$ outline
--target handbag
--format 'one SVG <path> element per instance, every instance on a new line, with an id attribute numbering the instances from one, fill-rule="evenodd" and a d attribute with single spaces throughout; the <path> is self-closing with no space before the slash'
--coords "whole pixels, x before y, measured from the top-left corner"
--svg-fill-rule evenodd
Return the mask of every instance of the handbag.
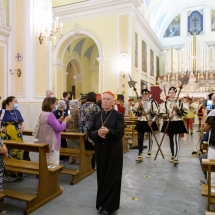
<path id="1" fill-rule="evenodd" d="M 33 128 L 32 136 L 37 139 L 39 138 L 39 129 L 40 125 L 39 127 L 40 121 L 40 116 L 39 118 L 36 125 L 34 129 Z"/>

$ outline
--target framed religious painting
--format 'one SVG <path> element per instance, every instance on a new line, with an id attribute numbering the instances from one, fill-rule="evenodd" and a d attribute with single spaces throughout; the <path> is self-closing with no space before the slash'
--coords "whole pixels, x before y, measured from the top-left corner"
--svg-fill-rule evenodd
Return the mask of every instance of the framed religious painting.
<path id="1" fill-rule="evenodd" d="M 142 71 L 147 73 L 147 45 L 142 39 Z"/>
<path id="2" fill-rule="evenodd" d="M 211 31 L 214 32 L 215 32 L 215 10 L 213 9 L 211 9 Z"/>
<path id="3" fill-rule="evenodd" d="M 179 36 L 180 36 L 180 23 L 181 19 L 180 15 L 179 15 L 175 17 L 169 25 L 164 34 L 164 38 Z"/>
<path id="4" fill-rule="evenodd" d="M 188 12 L 188 36 L 193 35 L 194 35 L 195 32 L 197 36 L 198 35 L 203 35 L 203 10 L 198 10 L 200 11 L 194 11 Z"/>
<path id="5" fill-rule="evenodd" d="M 135 66 L 137 69 L 138 65 L 138 35 L 135 31 Z"/>
<path id="6" fill-rule="evenodd" d="M 150 48 L 150 75 L 154 77 L 154 53 Z"/>
<path id="7" fill-rule="evenodd" d="M 159 68 L 159 58 L 156 54 L 156 76 L 158 77 L 160 75 Z"/>

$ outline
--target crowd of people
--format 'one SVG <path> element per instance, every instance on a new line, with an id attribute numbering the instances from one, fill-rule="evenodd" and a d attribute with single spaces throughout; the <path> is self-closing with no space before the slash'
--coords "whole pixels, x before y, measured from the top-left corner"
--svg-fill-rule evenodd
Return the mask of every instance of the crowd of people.
<path id="1" fill-rule="evenodd" d="M 92 163 L 92 168 L 98 169 L 98 189 L 97 208 L 103 207 L 101 210 L 103 214 L 108 214 L 108 212 L 116 210 L 119 208 L 119 201 L 121 184 L 122 166 L 122 138 L 124 130 L 124 120 L 123 116 L 125 110 L 120 102 L 115 100 L 113 94 L 104 93 L 102 96 L 103 101 L 96 101 L 96 94 L 93 92 L 89 92 L 86 96 L 76 100 L 70 100 L 70 95 L 67 91 L 62 94 L 63 98 L 59 100 L 54 96 L 53 91 L 47 89 L 46 94 L 46 98 L 43 100 L 41 113 L 38 117 L 38 122 L 34 130 L 37 134 L 38 143 L 39 142 L 50 144 L 49 145 L 50 152 L 46 154 L 47 162 L 48 164 L 59 165 L 60 162 L 64 162 L 67 157 L 60 156 L 60 147 L 79 149 L 79 141 L 72 139 L 61 139 L 61 131 L 70 132 L 77 132 L 88 133 L 89 129 L 93 127 L 93 118 L 98 113 L 102 113 L 102 118 L 103 122 L 100 130 L 96 133 L 91 130 L 85 143 L 85 150 L 101 150 L 105 155 L 111 147 L 115 150 L 114 140 L 118 143 L 118 149 L 115 151 L 116 155 L 111 158 L 118 161 L 120 165 L 115 165 L 115 172 L 110 175 L 105 173 L 103 169 L 109 162 L 109 157 L 102 157 L 97 153 L 95 154 L 99 156 L 93 156 Z M 16 97 L 11 96 L 2 102 L 2 108 L 0 111 L 0 130 L 1 140 L 8 140 L 23 141 L 22 133 L 25 126 L 24 120 L 21 113 L 18 109 L 19 104 Z M 0 189 L 2 189 L 3 180 L 10 181 L 14 181 L 23 178 L 23 174 L 17 172 L 5 171 L 3 161 L 4 157 L 9 157 L 12 159 L 23 159 L 24 150 L 7 150 L 6 146 L 0 141 L 1 146 L 0 151 Z M 79 157 L 69 157 L 69 164 L 79 164 Z M 113 178 L 112 176 L 116 177 L 117 184 L 114 182 L 104 183 L 103 179 L 107 177 Z M 97 149 L 96 144 L 98 142 L 103 141 L 104 148 Z M 105 118 L 111 111 L 112 116 L 107 123 L 109 116 Z M 110 189 L 114 191 L 112 197 L 109 196 Z M 113 119 L 118 126 L 118 129 L 113 122 L 112 117 L 117 117 Z M 6 212 L 0 209 L 0 214 Z M 114 199 L 114 201 L 110 201 L 109 198 Z M 109 170 L 114 170 L 110 166 Z M 115 194 L 118 198 L 113 198 Z M 103 166 L 99 165 L 101 161 Z M 101 200 L 100 196 L 104 197 Z"/>
<path id="2" fill-rule="evenodd" d="M 42 103 L 42 109 L 38 119 L 37 130 L 39 143 L 40 142 L 49 144 L 50 151 L 47 155 L 47 163 L 57 165 L 61 162 L 65 162 L 67 158 L 60 156 L 60 147 L 79 149 L 79 141 L 72 139 L 61 139 L 61 132 L 80 132 L 88 134 L 88 138 L 85 142 L 85 150 L 95 150 L 95 155 L 92 159 L 92 168 L 97 170 L 97 180 L 98 184 L 96 208 L 101 211 L 102 215 L 107 215 L 119 209 L 122 172 L 123 159 L 122 146 L 122 138 L 124 134 L 124 121 L 125 109 L 121 100 L 115 100 L 114 94 L 109 91 L 103 93 L 101 100 L 96 101 L 97 96 L 94 92 L 90 92 L 80 99 L 71 100 L 71 96 L 68 92 L 64 92 L 60 101 L 56 98 L 51 90 L 46 90 L 46 97 Z M 170 163 L 179 164 L 178 158 L 180 149 L 179 141 L 182 134 L 189 132 L 192 136 L 194 115 L 197 114 L 199 119 L 199 131 L 203 122 L 205 131 L 210 131 L 209 148 L 207 157 L 214 159 L 215 155 L 215 145 L 213 136 L 215 135 L 214 126 L 215 120 L 215 110 L 211 111 L 207 119 L 208 112 L 202 107 L 202 103 L 197 104 L 188 95 L 182 99 L 176 99 L 177 89 L 171 86 L 168 91 L 168 98 L 159 105 L 159 104 L 150 97 L 150 93 L 148 89 L 141 90 L 141 98 L 135 102 L 133 98 L 128 99 L 130 106 L 129 115 L 133 117 L 137 117 L 137 121 L 135 129 L 138 133 L 138 155 L 135 162 L 143 162 L 143 145 L 145 133 L 147 134 L 149 142 L 146 158 L 150 158 L 152 154 L 153 141 L 152 134 L 159 129 L 158 122 L 163 121 L 161 132 L 168 134 L 171 154 Z M 22 135 L 25 125 L 24 120 L 18 108 L 19 105 L 16 97 L 11 96 L 2 102 L 2 109 L 0 112 L 0 134 L 2 140 L 8 140 L 23 141 Z M 19 172 L 4 171 L 4 166 L 3 157 L 9 157 L 12 159 L 23 159 L 23 151 L 14 149 L 9 151 L 4 144 L 0 142 L 0 189 L 2 190 L 3 175 L 5 180 L 13 181 L 23 177 Z M 69 164 L 79 164 L 79 157 L 71 157 L 67 160 Z M 206 157 L 204 154 L 200 160 Z"/>

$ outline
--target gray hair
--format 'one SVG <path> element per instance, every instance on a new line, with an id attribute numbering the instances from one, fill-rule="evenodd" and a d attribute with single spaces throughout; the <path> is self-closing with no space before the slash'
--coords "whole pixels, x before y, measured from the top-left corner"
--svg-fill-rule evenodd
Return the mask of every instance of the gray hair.
<path id="1" fill-rule="evenodd" d="M 58 103 L 58 108 L 61 108 L 66 105 L 66 102 L 64 100 L 60 100 Z"/>
<path id="2" fill-rule="evenodd" d="M 79 101 L 77 100 L 72 100 L 70 101 L 70 105 L 73 109 L 73 107 L 78 107 L 79 105 Z"/>

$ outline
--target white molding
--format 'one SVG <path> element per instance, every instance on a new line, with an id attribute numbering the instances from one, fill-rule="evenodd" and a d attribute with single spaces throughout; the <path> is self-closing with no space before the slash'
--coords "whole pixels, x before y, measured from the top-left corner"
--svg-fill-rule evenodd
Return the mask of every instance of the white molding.
<path id="1" fill-rule="evenodd" d="M 0 43 L 0 47 L 3 47 L 4 54 L 3 58 L 4 56 L 4 66 L 3 70 L 4 86 L 4 95 L 1 95 L 2 97 L 4 96 L 5 99 L 7 96 L 7 91 L 8 81 L 8 77 L 10 74 L 10 73 L 7 67 L 8 67 L 7 62 L 7 57 L 8 53 L 7 52 L 8 46 L 7 44 L 2 42 L 1 40 Z"/>
<path id="2" fill-rule="evenodd" d="M 80 2 L 77 4 L 72 4 L 59 7 L 55 8 L 53 8 L 53 13 L 54 15 L 59 17 L 61 21 L 65 23 L 70 21 L 73 20 L 73 21 L 87 19 L 94 17 L 98 17 L 105 16 L 126 11 L 137 8 L 143 4 L 143 0 L 101 0 L 92 0 L 88 1 Z"/>
<path id="3" fill-rule="evenodd" d="M 76 32 L 73 30 L 68 32 L 61 38 L 61 39 L 58 43 L 53 53 L 53 63 L 55 63 L 56 62 L 58 57 L 58 53 L 61 47 L 65 41 L 69 38 L 74 36 Z M 104 57 L 104 52 L 100 42 L 98 38 L 91 32 L 85 29 L 81 29 L 81 27 L 79 30 L 79 34 L 82 34 L 88 36 L 92 39 L 93 39 L 97 46 L 99 54 L 99 57 Z M 71 42 L 72 41 L 68 42 L 71 43 Z"/>
<path id="4" fill-rule="evenodd" d="M 144 36 L 146 37 L 155 51 L 156 52 L 158 53 L 162 51 L 163 50 L 163 46 L 154 32 L 151 28 L 148 23 L 143 16 L 139 10 L 138 11 L 137 9 L 135 18 L 136 24 L 135 29 L 137 29 L 140 33 L 141 31 L 141 36 L 145 35 Z"/>
<path id="5" fill-rule="evenodd" d="M 3 0 L 0 0 L 0 25 L 1 27 L 6 26 L 6 19 L 4 7 L 2 1 Z"/>
<path id="6" fill-rule="evenodd" d="M 9 21 L 9 25 L 11 28 L 10 37 L 9 35 L 8 54 L 8 70 L 10 69 L 14 70 L 15 68 L 14 61 L 15 47 L 15 12 L 16 2 L 12 1 L 14 0 L 9 0 L 9 17 L 10 17 Z M 14 90 L 15 82 L 14 75 L 9 75 L 11 76 L 8 76 L 8 96 L 14 95 Z"/>
<path id="7" fill-rule="evenodd" d="M 99 65 L 104 65 L 106 58 L 107 57 L 98 57 L 97 59 L 99 63 Z"/>

